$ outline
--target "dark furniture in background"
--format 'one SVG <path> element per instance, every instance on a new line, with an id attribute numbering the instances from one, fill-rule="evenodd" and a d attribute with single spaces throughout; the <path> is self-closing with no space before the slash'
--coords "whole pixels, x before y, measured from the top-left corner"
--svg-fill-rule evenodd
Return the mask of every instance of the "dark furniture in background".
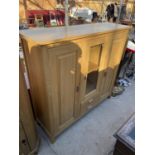
<path id="1" fill-rule="evenodd" d="M 133 116 L 135 115 L 131 116 L 129 120 L 121 127 L 115 135 L 114 135 L 117 140 L 115 146 L 114 154 L 112 155 L 135 155 L 135 116 Z"/>
<path id="2" fill-rule="evenodd" d="M 31 104 L 28 92 L 27 90 L 25 81 L 24 76 L 24 67 L 22 62 L 20 58 L 19 71 L 19 155 L 33 155 L 37 154 L 39 147 L 40 140 L 39 139 L 37 132 L 35 121 L 33 115 Z"/>

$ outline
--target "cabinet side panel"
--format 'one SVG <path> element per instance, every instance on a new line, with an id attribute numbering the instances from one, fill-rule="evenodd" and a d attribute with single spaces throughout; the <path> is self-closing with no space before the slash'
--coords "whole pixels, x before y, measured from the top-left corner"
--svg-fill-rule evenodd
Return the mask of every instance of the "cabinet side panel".
<path id="1" fill-rule="evenodd" d="M 50 134 L 51 131 L 51 123 L 49 115 L 48 98 L 46 91 L 47 89 L 46 90 L 45 72 L 43 66 L 43 59 L 42 52 L 40 47 L 34 43 L 30 41 L 23 40 L 22 42 L 23 44 L 24 49 L 24 53 L 26 64 L 28 71 L 28 75 L 30 82 L 30 89 L 31 95 L 36 117 L 46 129 Z"/>
<path id="2" fill-rule="evenodd" d="M 50 118 L 50 111 L 49 100 L 48 92 L 47 94 L 48 88 L 47 90 L 48 84 L 46 78 L 46 71 L 47 73 L 46 63 L 47 59 L 46 58 L 46 52 L 45 54 L 43 50 L 42 52 L 42 48 L 38 47 L 37 47 L 33 49 L 33 55 L 32 53 L 33 59 L 33 63 L 34 75 L 34 79 L 36 83 L 35 88 L 36 88 L 35 93 L 36 93 L 35 95 L 36 107 L 37 117 L 43 126 L 45 129 L 46 127 L 46 131 L 48 131 L 48 134 L 52 132 L 51 126 L 52 122 L 52 120 Z"/>

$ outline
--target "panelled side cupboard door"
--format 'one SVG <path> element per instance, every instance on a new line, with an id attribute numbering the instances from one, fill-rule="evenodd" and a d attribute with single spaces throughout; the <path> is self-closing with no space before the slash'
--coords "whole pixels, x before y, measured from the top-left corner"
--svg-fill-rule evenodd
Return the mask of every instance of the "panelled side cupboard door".
<path id="1" fill-rule="evenodd" d="M 53 105 L 53 111 L 55 119 L 54 123 L 55 127 L 55 133 L 60 131 L 67 127 L 70 124 L 77 118 L 78 112 L 78 100 L 77 96 L 79 84 L 78 80 L 79 76 L 79 65 L 78 63 L 79 51 L 76 45 L 70 43 L 70 44 L 63 45 L 56 47 L 51 47 L 47 48 L 49 70 L 48 75 L 51 79 L 50 80 L 49 86 L 52 86 L 51 90 L 52 90 L 51 96 Z"/>
<path id="2" fill-rule="evenodd" d="M 125 36 L 121 37 L 123 38 L 117 38 L 112 40 L 112 44 L 111 49 L 110 57 L 107 69 L 106 78 L 105 82 L 101 84 L 102 86 L 102 94 L 107 94 L 111 95 L 112 90 L 115 80 L 117 73 L 118 68 L 122 57 L 122 55 L 125 45 L 126 42 L 123 40 L 125 40 Z"/>

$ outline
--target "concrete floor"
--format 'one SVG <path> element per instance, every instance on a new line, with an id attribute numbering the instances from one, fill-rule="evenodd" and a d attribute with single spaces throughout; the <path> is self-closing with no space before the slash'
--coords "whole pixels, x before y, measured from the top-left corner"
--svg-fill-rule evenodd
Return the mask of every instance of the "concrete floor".
<path id="1" fill-rule="evenodd" d="M 57 138 L 55 143 L 51 144 L 48 138 L 44 132 L 39 127 L 38 130 L 41 139 L 41 143 L 39 151 L 39 155 L 111 155 L 115 144 L 115 138 L 112 136 L 128 118 L 134 113 L 135 99 L 135 91 L 134 84 L 132 81 L 132 84 L 128 87 L 126 89 L 123 93 L 123 94 L 106 100 L 78 121 L 72 126 L 70 127 Z"/>

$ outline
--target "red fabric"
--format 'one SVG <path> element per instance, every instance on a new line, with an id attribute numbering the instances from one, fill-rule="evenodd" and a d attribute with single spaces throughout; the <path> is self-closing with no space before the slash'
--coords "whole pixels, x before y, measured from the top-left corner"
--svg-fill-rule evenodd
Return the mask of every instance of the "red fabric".
<path id="1" fill-rule="evenodd" d="M 57 23 L 57 25 L 64 25 L 64 22 L 65 14 L 63 10 L 27 10 L 27 11 L 26 13 L 28 18 L 36 18 L 35 17 L 35 15 L 43 15 L 44 24 L 50 26 L 50 17 L 53 17 L 51 18 L 56 19 Z M 32 19 L 30 21 L 29 19 L 30 26 L 34 24 L 34 20 Z"/>
<path id="2" fill-rule="evenodd" d="M 58 27 L 59 26 L 64 25 L 64 21 L 65 15 L 64 11 L 58 10 L 50 10 L 49 13 L 52 18 L 52 19 L 56 19 Z"/>
<path id="3" fill-rule="evenodd" d="M 135 50 L 128 48 L 126 48 L 126 52 L 136 53 L 135 52 Z"/>
<path id="4" fill-rule="evenodd" d="M 36 14 L 41 15 L 39 14 L 48 15 L 49 14 L 49 10 L 27 10 L 27 16 L 34 16 Z"/>

